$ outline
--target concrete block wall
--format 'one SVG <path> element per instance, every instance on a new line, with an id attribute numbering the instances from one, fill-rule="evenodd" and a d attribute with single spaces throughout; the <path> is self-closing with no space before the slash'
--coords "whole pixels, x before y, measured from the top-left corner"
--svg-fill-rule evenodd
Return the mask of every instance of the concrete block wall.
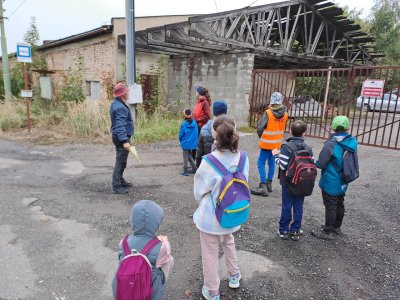
<path id="1" fill-rule="evenodd" d="M 251 87 L 252 73 L 254 65 L 254 55 L 247 53 L 240 53 L 236 54 L 212 55 L 196 56 L 191 58 L 175 57 L 171 58 L 168 73 L 168 99 L 169 103 L 179 100 L 183 101 L 185 105 L 193 109 L 195 102 L 195 86 L 202 85 L 209 89 L 212 100 L 222 99 L 228 103 L 228 114 L 235 118 L 238 127 L 244 126 L 248 126 L 250 105 L 249 104 L 249 98 L 251 91 Z M 190 77 L 192 83 L 190 86 Z"/>

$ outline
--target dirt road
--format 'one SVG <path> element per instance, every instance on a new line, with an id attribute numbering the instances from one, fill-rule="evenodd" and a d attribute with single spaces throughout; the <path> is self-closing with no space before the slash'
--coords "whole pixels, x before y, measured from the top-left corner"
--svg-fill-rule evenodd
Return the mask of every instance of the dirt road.
<path id="1" fill-rule="evenodd" d="M 0 140 L 0 234 L 0 299 L 111 299 L 110 282 L 117 265 L 116 250 L 119 240 L 130 230 L 128 219 L 132 204 L 140 199 L 153 199 L 165 209 L 166 219 L 159 232 L 170 237 L 175 259 L 175 268 L 168 285 L 165 299 L 201 299 L 202 273 L 198 234 L 191 217 L 196 207 L 192 192 L 193 176 L 181 177 L 181 153 L 176 141 L 140 146 L 138 150 L 142 157 L 141 164 L 130 159 L 126 177 L 135 184 L 128 196 L 111 195 L 110 183 L 115 151 L 111 145 L 70 144 L 58 146 L 36 146 L 26 143 Z M 400 182 L 399 178 L 400 152 L 360 146 L 361 178 L 351 186 L 346 198 L 346 214 L 343 227 L 344 234 L 333 241 L 322 241 L 311 237 L 310 230 L 323 224 L 324 212 L 319 189 L 306 199 L 303 223 L 304 237 L 298 242 L 278 240 L 276 232 L 280 211 L 280 187 L 275 183 L 273 193 L 267 198 L 253 197 L 251 219 L 236 235 L 240 264 L 244 277 L 241 288 L 236 291 L 228 290 L 226 278 L 222 282 L 222 299 L 400 299 L 400 246 L 398 232 L 400 228 L 399 208 Z M 258 153 L 256 135 L 241 137 L 241 144 L 249 153 L 251 165 L 251 184 L 257 184 L 256 158 Z M 317 154 L 322 146 L 322 141 L 309 139 Z"/>

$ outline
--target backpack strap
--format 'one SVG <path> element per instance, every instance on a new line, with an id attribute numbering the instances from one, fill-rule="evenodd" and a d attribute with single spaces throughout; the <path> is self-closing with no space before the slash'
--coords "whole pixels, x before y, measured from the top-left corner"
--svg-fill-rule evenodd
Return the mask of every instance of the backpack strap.
<path id="1" fill-rule="evenodd" d="M 130 235 L 126 235 L 123 239 L 122 241 L 122 245 L 124 254 L 124 256 L 130 255 L 131 253 L 131 249 L 129 248 L 128 241 L 128 236 Z"/>
<path id="2" fill-rule="evenodd" d="M 215 169 L 215 170 L 223 176 L 229 173 L 229 172 L 224 166 L 214 155 L 210 153 L 202 157 Z"/>
<path id="3" fill-rule="evenodd" d="M 140 251 L 140 253 L 147 256 L 152 249 L 161 242 L 157 237 L 155 237 L 146 244 L 144 248 Z"/>
<path id="4" fill-rule="evenodd" d="M 240 158 L 238 164 L 238 168 L 240 172 L 243 172 L 244 167 L 246 160 L 247 154 L 246 152 L 241 150 L 240 153 Z"/>

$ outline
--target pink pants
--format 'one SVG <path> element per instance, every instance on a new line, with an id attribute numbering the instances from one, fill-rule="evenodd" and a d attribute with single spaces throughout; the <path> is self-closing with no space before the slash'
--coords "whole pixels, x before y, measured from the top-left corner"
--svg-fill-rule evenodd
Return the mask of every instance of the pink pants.
<path id="1" fill-rule="evenodd" d="M 233 275 L 239 272 L 237 261 L 236 251 L 234 238 L 232 234 L 220 235 L 213 235 L 200 231 L 200 238 L 202 257 L 203 272 L 204 282 L 204 286 L 211 291 L 219 291 L 220 281 L 218 273 L 218 263 L 219 259 L 218 258 L 219 242 L 221 242 L 222 246 L 225 256 L 225 260 L 227 267 L 229 275 Z"/>

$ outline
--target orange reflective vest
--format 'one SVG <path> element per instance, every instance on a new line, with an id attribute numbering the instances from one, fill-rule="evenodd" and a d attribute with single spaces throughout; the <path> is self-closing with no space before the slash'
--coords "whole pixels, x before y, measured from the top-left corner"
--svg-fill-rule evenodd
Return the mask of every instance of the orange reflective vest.
<path id="1" fill-rule="evenodd" d="M 259 142 L 259 148 L 267 150 L 279 149 L 284 141 L 284 132 L 288 116 L 287 111 L 281 119 L 276 118 L 273 113 L 271 109 L 267 109 L 266 111 L 268 118 L 268 122 L 266 127 L 264 130 Z"/>

